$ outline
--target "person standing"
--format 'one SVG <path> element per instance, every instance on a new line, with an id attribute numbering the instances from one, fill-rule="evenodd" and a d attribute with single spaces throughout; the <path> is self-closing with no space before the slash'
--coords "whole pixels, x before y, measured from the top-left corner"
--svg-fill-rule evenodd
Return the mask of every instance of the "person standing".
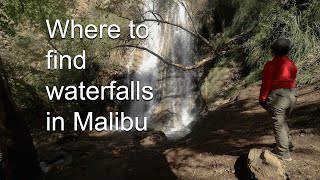
<path id="1" fill-rule="evenodd" d="M 269 117 L 273 123 L 273 127 L 276 143 L 275 153 L 279 159 L 288 161 L 292 161 L 290 154 L 290 149 L 293 149 L 293 146 L 290 134 L 290 131 L 286 121 L 291 112 L 295 106 L 297 100 L 296 79 L 298 70 L 294 62 L 287 56 L 290 50 L 291 43 L 289 39 L 281 38 L 273 42 L 271 46 L 271 51 L 273 58 L 273 60 L 266 63 L 263 70 L 261 90 L 260 88 L 259 104 L 268 112 Z"/>

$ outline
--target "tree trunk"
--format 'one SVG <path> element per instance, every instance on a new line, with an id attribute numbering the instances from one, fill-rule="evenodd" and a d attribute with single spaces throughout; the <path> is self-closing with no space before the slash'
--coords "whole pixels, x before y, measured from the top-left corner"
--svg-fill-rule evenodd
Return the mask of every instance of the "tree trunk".
<path id="1" fill-rule="evenodd" d="M 4 155 L 4 180 L 21 180 L 26 179 L 35 180 L 40 179 L 41 171 L 37 158 L 37 155 L 30 132 L 29 128 L 24 120 L 22 113 L 17 106 L 14 101 L 9 92 L 8 87 L 3 78 L 0 76 L 0 148 Z"/>

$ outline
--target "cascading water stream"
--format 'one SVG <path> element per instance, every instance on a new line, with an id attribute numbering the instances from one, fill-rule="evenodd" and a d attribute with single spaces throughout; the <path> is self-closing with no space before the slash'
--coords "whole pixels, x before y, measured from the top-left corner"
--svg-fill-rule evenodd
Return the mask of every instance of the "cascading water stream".
<path id="1" fill-rule="evenodd" d="M 147 85 L 152 86 L 154 90 L 153 92 L 155 96 L 154 100 L 148 102 L 144 101 L 135 101 L 130 104 L 129 112 L 130 116 L 143 117 L 149 117 L 148 126 L 163 131 L 167 136 L 175 138 L 183 136 L 190 132 L 189 126 L 197 113 L 197 103 L 198 94 L 196 90 L 196 85 L 197 75 L 195 71 L 184 71 L 175 67 L 166 65 L 162 63 L 154 56 L 147 52 L 143 52 L 142 58 L 142 62 L 139 69 L 128 79 L 135 81 L 139 81 L 142 86 Z M 160 55 L 177 63 L 188 65 L 193 64 L 194 54 L 194 44 L 193 37 L 187 32 L 178 27 L 167 24 L 152 22 L 146 22 L 149 28 L 149 36 L 146 41 L 146 47 L 151 50 Z M 190 28 L 190 21 L 184 5 L 177 1 L 170 4 L 170 8 L 165 10 L 165 15 L 161 17 L 165 20 L 184 27 Z M 158 4 L 152 0 L 145 0 L 145 12 L 158 11 Z M 154 13 L 145 13 L 146 19 L 154 19 L 156 18 Z"/>
<path id="2" fill-rule="evenodd" d="M 158 62 L 158 58 L 147 52 L 145 50 L 142 55 L 142 62 L 138 70 L 134 73 L 133 77 L 129 77 L 128 80 L 139 81 L 141 86 L 151 86 L 155 91 L 156 87 L 157 71 Z M 151 111 L 154 104 L 155 98 L 151 101 L 133 101 L 130 105 L 129 109 L 129 113 L 131 117 L 138 117 L 141 119 L 144 117 L 148 117 L 151 115 Z M 160 26 L 155 23 L 147 22 L 145 23 L 149 28 L 149 35 L 146 41 L 146 46 L 151 50 L 155 52 L 160 52 L 160 48 L 161 44 L 160 40 L 161 34 L 161 30 Z M 145 12 L 149 12 L 152 9 L 153 5 L 152 1 L 146 3 L 144 8 Z M 151 13 L 146 13 L 144 18 L 155 18 Z M 130 75 L 130 66 L 128 66 L 128 71 Z"/>

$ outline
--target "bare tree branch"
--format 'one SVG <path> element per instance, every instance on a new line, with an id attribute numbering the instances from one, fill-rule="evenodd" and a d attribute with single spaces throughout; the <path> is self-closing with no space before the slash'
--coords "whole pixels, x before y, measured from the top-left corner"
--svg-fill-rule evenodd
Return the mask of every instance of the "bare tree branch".
<path id="1" fill-rule="evenodd" d="M 143 50 L 148 52 L 156 57 L 161 61 L 168 65 L 169 65 L 185 70 L 189 70 L 196 69 L 215 59 L 217 56 L 221 56 L 226 54 L 232 52 L 234 45 L 243 43 L 249 38 L 251 33 L 252 33 L 252 29 L 249 30 L 244 32 L 240 34 L 235 36 L 223 45 L 224 48 L 221 49 L 215 53 L 214 54 L 215 50 L 212 51 L 210 55 L 209 55 L 205 58 L 198 60 L 196 64 L 189 66 L 184 65 L 176 63 L 170 60 L 165 58 L 153 51 L 145 47 L 139 45 L 133 44 L 125 44 L 116 46 L 109 49 L 110 50 L 116 49 L 119 48 L 135 48 Z"/>
<path id="2" fill-rule="evenodd" d="M 121 18 L 123 18 L 127 20 L 132 21 L 137 24 L 138 24 L 149 21 L 152 22 L 156 22 L 171 25 L 179 28 L 187 32 L 193 36 L 199 39 L 203 42 L 212 50 L 214 49 L 209 40 L 204 37 L 199 33 L 198 32 L 191 15 L 188 10 L 185 4 L 179 0 L 179 4 L 180 2 L 182 4 L 190 19 L 194 30 L 194 32 L 182 26 L 165 20 L 161 17 L 159 13 L 155 12 L 154 7 L 150 7 L 144 3 L 142 1 L 142 4 L 148 8 L 148 11 L 144 12 L 139 12 L 140 16 L 141 16 L 142 20 L 137 20 L 121 15 L 120 11 L 117 12 L 119 13 L 114 12 L 115 15 Z M 152 15 L 156 18 L 154 19 L 149 19 L 144 17 L 144 15 L 147 13 L 152 13 Z"/>
<path id="3" fill-rule="evenodd" d="M 158 20 L 160 16 L 160 19 L 163 19 L 161 15 L 159 13 L 155 13 L 153 10 L 149 10 L 147 11 L 146 11 L 140 15 L 143 17 L 145 14 L 150 13 L 156 18 L 154 19 L 157 19 Z"/>
<path id="4" fill-rule="evenodd" d="M 205 58 L 200 60 L 195 64 L 190 66 L 186 66 L 181 64 L 175 63 L 170 60 L 167 59 L 163 57 L 151 50 L 145 47 L 144 47 L 137 45 L 123 44 L 125 45 L 120 45 L 113 47 L 110 49 L 108 50 L 111 50 L 119 48 L 135 48 L 140 49 L 146 51 L 155 56 L 161 61 L 168 65 L 174 66 L 181 69 L 185 70 L 189 70 L 196 69 L 202 66 L 215 58 L 217 56 L 209 56 Z"/>
<path id="5" fill-rule="evenodd" d="M 56 50 L 59 54 L 63 55 L 66 53 L 64 53 L 57 48 L 55 44 L 54 44 L 49 40 L 48 39 L 48 44 Z"/>
<path id="6" fill-rule="evenodd" d="M 163 20 L 151 19 L 144 19 L 141 21 L 134 21 L 134 22 L 139 24 L 140 23 L 147 22 L 145 21 L 157 22 L 167 24 L 180 28 L 185 31 L 196 37 L 202 41 L 208 46 L 212 49 L 213 49 L 213 47 L 209 41 L 201 35 L 197 33 L 193 32 L 182 26 L 177 24 L 175 24 L 171 22 Z"/>
<path id="7" fill-rule="evenodd" d="M 58 47 L 49 40 L 48 39 L 48 44 L 53 48 L 61 55 L 64 55 L 69 53 L 65 53 L 58 49 Z M 99 56 L 97 55 L 93 56 L 89 56 L 85 59 L 89 60 L 93 60 Z M 81 41 L 83 46 L 84 47 L 83 41 Z"/>
<path id="8" fill-rule="evenodd" d="M 192 17 L 187 8 L 186 4 L 182 1 L 180 0 L 179 3 L 181 3 L 183 6 L 190 20 L 194 30 L 196 34 L 199 34 L 194 22 Z"/>

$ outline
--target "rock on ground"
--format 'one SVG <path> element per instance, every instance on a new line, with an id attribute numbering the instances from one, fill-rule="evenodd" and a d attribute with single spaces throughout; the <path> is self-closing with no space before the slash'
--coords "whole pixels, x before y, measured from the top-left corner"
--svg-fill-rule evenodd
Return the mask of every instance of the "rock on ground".
<path id="1" fill-rule="evenodd" d="M 260 149 L 251 149 L 248 156 L 248 166 L 251 171 L 255 176 L 257 179 L 266 180 L 285 180 L 287 179 L 283 163 L 272 153 L 268 150 Z"/>

